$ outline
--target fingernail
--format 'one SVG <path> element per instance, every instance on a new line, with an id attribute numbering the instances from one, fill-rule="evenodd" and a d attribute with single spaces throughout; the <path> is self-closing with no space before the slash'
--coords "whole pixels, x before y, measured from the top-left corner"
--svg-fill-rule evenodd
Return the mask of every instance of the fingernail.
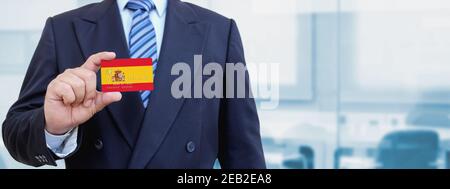
<path id="1" fill-rule="evenodd" d="M 85 108 L 86 107 L 90 107 L 93 101 L 91 98 L 90 100 L 86 100 L 84 103 Z"/>

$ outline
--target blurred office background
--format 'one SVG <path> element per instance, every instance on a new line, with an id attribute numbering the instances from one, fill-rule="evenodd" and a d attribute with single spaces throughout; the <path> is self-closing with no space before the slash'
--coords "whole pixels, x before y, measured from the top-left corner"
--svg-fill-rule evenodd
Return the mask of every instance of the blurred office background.
<path id="1" fill-rule="evenodd" d="M 357 168 L 450 168 L 450 1 L 445 0 L 231 0 L 189 0 L 194 3 L 235 19 L 240 29 L 246 51 L 247 61 L 253 63 L 280 63 L 280 105 L 274 110 L 259 110 L 266 161 L 269 168 L 294 168 L 307 169 L 336 168 L 340 169 Z M 26 69 L 40 36 L 46 18 L 50 16 L 99 0 L 0 0 L 5 8 L 0 14 L 0 79 L 2 86 L 0 102 L 0 120 L 4 120 L 9 107 L 16 100 Z M 0 142 L 0 168 L 30 168 L 14 161 Z M 65 163 L 59 162 L 58 168 L 63 168 Z M 257 102 L 263 102 L 268 100 L 261 98 Z M 17 16 L 18 9 L 22 15 Z"/>

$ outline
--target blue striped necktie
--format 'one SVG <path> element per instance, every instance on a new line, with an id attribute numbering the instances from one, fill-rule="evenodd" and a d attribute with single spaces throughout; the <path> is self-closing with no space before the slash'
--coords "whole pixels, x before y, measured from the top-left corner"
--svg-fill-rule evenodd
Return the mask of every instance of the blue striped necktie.
<path id="1" fill-rule="evenodd" d="M 127 3 L 126 8 L 133 11 L 132 25 L 129 36 L 129 50 L 131 58 L 153 58 L 153 72 L 155 72 L 157 65 L 157 46 L 155 29 L 149 17 L 150 12 L 156 8 L 152 0 L 131 0 Z M 147 108 L 151 91 L 141 91 L 140 96 L 144 107 Z"/>

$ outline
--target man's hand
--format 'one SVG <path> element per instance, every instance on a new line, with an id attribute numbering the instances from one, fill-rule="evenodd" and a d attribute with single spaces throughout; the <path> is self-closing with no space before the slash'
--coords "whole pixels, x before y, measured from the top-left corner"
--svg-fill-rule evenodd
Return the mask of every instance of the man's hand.
<path id="1" fill-rule="evenodd" d="M 58 135 L 63 134 L 83 123 L 87 121 L 95 114 L 111 103 L 116 102 L 121 100 L 121 93 L 116 92 L 108 93 L 104 93 L 96 91 L 96 74 L 100 67 L 101 60 L 111 60 L 115 58 L 115 53 L 111 52 L 102 52 L 89 57 L 88 59 L 81 67 L 73 69 L 68 69 L 63 73 L 59 75 L 52 81 L 48 85 L 44 103 L 44 111 L 46 123 L 46 129 L 49 133 Z"/>

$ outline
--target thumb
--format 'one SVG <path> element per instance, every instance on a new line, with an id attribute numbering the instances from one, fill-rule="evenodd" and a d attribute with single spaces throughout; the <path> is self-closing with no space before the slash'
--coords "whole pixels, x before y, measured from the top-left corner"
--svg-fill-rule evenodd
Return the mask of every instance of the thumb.
<path id="1" fill-rule="evenodd" d="M 112 103 L 120 101 L 122 97 L 122 94 L 119 92 L 109 92 L 107 93 L 97 92 L 95 103 L 95 109 L 97 113 L 107 106 Z"/>
<path id="2" fill-rule="evenodd" d="M 114 52 L 100 52 L 89 57 L 86 61 L 81 67 L 82 67 L 91 71 L 96 72 L 99 70 L 101 65 L 100 65 L 103 60 L 111 60 L 115 59 L 116 55 Z"/>

